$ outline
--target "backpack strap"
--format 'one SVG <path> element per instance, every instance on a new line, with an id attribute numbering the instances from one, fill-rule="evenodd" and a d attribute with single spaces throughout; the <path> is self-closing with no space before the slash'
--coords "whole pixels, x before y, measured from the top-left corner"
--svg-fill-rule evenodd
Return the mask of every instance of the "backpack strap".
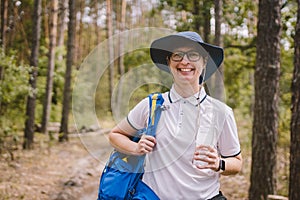
<path id="1" fill-rule="evenodd" d="M 161 115 L 162 107 L 164 100 L 161 93 L 153 93 L 149 95 L 148 94 L 149 102 L 149 112 L 148 125 L 146 130 L 146 134 L 149 135 L 154 136 L 155 138 L 156 133 L 156 129 Z"/>
<path id="2" fill-rule="evenodd" d="M 148 126 L 147 126 L 145 134 L 154 136 L 155 138 L 156 132 L 156 128 L 161 115 L 162 107 L 164 100 L 161 93 L 153 93 L 149 95 L 148 94 L 149 102 L 149 113 Z M 144 171 L 143 172 L 138 174 L 134 181 L 132 185 L 129 189 L 126 197 L 125 200 L 130 199 L 134 195 L 136 191 L 136 187 L 138 183 L 142 178 Z M 141 158 L 143 161 L 144 163 L 145 156 L 144 154 Z"/>

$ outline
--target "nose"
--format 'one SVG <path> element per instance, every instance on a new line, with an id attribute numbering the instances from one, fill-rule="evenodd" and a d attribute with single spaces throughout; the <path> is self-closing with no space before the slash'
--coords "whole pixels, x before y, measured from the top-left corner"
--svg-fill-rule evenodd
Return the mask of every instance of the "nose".
<path id="1" fill-rule="evenodd" d="M 185 63 L 189 63 L 190 62 L 186 53 L 183 57 L 182 61 L 180 62 Z"/>

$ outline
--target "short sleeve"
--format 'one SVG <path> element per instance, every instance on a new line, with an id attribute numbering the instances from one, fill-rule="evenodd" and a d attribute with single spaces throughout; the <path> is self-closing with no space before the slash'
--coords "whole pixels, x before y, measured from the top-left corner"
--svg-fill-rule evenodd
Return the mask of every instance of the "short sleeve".
<path id="1" fill-rule="evenodd" d="M 228 113 L 224 122 L 223 129 L 219 139 L 218 146 L 220 153 L 222 157 L 234 157 L 238 155 L 241 152 L 236 122 L 234 116 L 232 109 L 230 109 Z"/>
<path id="2" fill-rule="evenodd" d="M 146 127 L 149 114 L 149 97 L 145 98 L 136 105 L 129 113 L 127 117 L 127 119 L 129 123 L 133 128 L 137 130 L 142 129 Z"/>

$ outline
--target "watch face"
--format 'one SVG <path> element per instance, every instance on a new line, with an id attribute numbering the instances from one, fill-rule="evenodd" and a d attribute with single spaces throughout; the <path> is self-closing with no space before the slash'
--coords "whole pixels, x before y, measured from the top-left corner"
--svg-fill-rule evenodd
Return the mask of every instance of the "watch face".
<path id="1" fill-rule="evenodd" d="M 221 160 L 221 170 L 225 171 L 225 160 Z"/>

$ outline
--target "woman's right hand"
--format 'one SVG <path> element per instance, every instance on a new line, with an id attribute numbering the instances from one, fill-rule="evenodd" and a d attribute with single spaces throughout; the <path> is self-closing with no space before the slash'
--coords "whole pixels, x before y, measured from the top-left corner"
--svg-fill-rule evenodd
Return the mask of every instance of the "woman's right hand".
<path id="1" fill-rule="evenodd" d="M 156 143 L 156 141 L 155 137 L 148 135 L 143 135 L 137 144 L 136 150 L 136 154 L 139 155 L 143 155 L 147 153 L 152 152 L 154 147 Z"/>

